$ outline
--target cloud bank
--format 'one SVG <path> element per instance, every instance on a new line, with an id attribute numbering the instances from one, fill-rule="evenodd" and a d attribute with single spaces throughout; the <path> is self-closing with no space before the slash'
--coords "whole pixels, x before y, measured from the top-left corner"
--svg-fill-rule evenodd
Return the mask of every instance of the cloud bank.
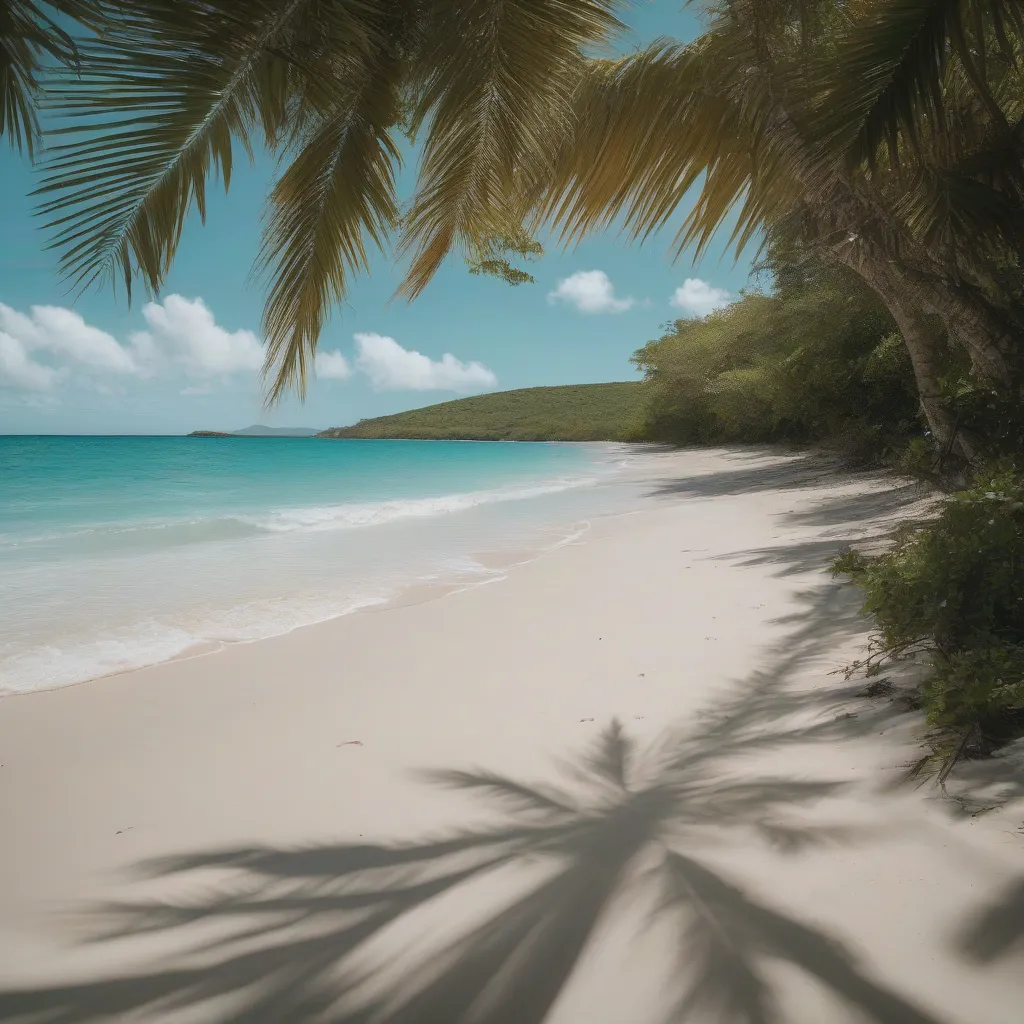
<path id="1" fill-rule="evenodd" d="M 634 298 L 616 298 L 614 291 L 614 287 L 606 272 L 599 270 L 579 271 L 560 281 L 555 289 L 548 294 L 549 303 L 565 302 L 576 307 L 579 311 L 588 314 L 622 313 L 636 305 Z"/>
<path id="2" fill-rule="evenodd" d="M 26 390 L 42 391 L 51 389 L 60 380 L 64 378 L 71 367 L 101 371 L 106 375 L 141 375 L 144 371 L 135 353 L 119 344 L 113 336 L 86 323 L 79 313 L 60 307 L 34 305 L 26 315 L 0 302 L 0 383 Z M 51 364 L 58 360 L 65 365 L 58 368 Z"/>
<path id="3" fill-rule="evenodd" d="M 315 363 L 317 378 L 343 380 L 351 377 L 353 371 L 349 362 L 339 350 L 332 351 L 321 351 L 317 353 Z"/>
<path id="4" fill-rule="evenodd" d="M 256 371 L 262 367 L 264 359 L 264 345 L 252 331 L 242 329 L 231 333 L 217 324 L 212 313 L 201 298 L 190 300 L 172 293 L 162 303 L 150 302 L 142 310 L 150 331 L 133 333 L 131 341 L 139 350 L 150 354 L 159 353 L 179 365 L 192 377 L 206 377 Z"/>
<path id="5" fill-rule="evenodd" d="M 670 301 L 672 305 L 698 317 L 703 317 L 729 304 L 734 299 L 727 290 L 713 286 L 698 278 L 687 278 L 682 285 L 676 289 Z"/>
<path id="6" fill-rule="evenodd" d="M 250 377 L 264 366 L 265 343 L 249 329 L 229 330 L 219 324 L 203 299 L 171 294 L 160 302 L 149 302 L 141 310 L 147 329 L 133 332 L 125 345 L 112 335 L 89 324 L 77 312 L 60 307 L 34 306 L 27 315 L 0 303 L 0 386 L 53 402 L 57 388 L 67 382 L 103 394 L 124 394 L 110 379 L 178 377 L 177 393 L 184 396 L 209 395 L 243 374 Z M 345 381 L 357 372 L 366 377 L 375 390 L 450 391 L 465 393 L 495 388 L 497 376 L 479 361 L 463 362 L 447 352 L 438 360 L 400 345 L 394 338 L 374 333 L 356 333 L 354 362 L 338 349 L 318 351 L 315 361 L 316 375 L 322 380 Z"/>
<path id="7" fill-rule="evenodd" d="M 494 387 L 497 383 L 496 375 L 480 362 L 463 363 L 448 352 L 439 360 L 433 360 L 417 351 L 405 349 L 393 338 L 374 333 L 358 333 L 354 336 L 357 346 L 356 367 L 369 378 L 373 387 L 378 390 L 449 390 L 457 392 L 470 392 Z"/>

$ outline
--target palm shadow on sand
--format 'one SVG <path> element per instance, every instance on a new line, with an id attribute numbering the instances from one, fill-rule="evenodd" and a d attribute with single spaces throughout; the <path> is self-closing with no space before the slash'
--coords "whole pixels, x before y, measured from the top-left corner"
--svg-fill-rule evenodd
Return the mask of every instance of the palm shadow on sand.
<path id="1" fill-rule="evenodd" d="M 670 945 L 664 1007 L 634 1024 L 784 1024 L 772 968 L 780 964 L 803 973 L 860 1020 L 884 1024 L 943 1024 L 940 1019 L 871 975 L 836 937 L 747 892 L 711 865 L 708 851 L 725 838 L 792 853 L 814 844 L 856 842 L 855 832 L 809 824 L 799 811 L 839 791 L 840 782 L 757 775 L 747 758 L 793 743 L 832 743 L 879 728 L 877 717 L 836 718 L 833 707 L 851 694 L 834 684 L 808 691 L 792 689 L 792 676 L 846 630 L 857 614 L 856 599 L 834 587 L 807 592 L 804 612 L 792 617 L 786 642 L 751 679 L 688 730 L 671 732 L 642 752 L 613 721 L 590 746 L 563 762 L 551 783 L 527 783 L 484 771 L 434 771 L 431 781 L 483 796 L 487 822 L 421 841 L 324 845 L 306 849 L 246 848 L 195 853 L 144 865 L 142 873 L 160 884 L 195 879 L 199 898 L 153 900 L 102 907 L 93 914 L 94 942 L 165 940 L 178 949 L 147 968 L 65 985 L 0 991 L 0 1020 L 49 1024 L 129 1019 L 183 1019 L 232 1024 L 247 1022 L 322 1021 L 345 1024 L 543 1024 L 596 935 L 624 908 L 643 905 Z M 476 905 L 478 916 L 458 929 L 402 942 L 388 937 L 424 914 L 443 920 L 445 901 L 507 873 L 519 880 L 501 898 Z"/>
<path id="2" fill-rule="evenodd" d="M 793 848 L 838 837 L 785 823 L 784 809 L 834 792 L 833 784 L 773 779 L 734 781 L 713 778 L 699 755 L 661 753 L 644 764 L 615 722 L 584 755 L 565 767 L 572 786 L 529 786 L 486 773 L 444 773 L 438 781 L 480 791 L 506 809 L 498 824 L 411 845 L 336 845 L 296 851 L 254 848 L 173 858 L 147 868 L 162 877 L 215 868 L 232 870 L 231 887 L 198 901 L 127 904 L 105 908 L 102 942 L 147 933 L 181 933 L 211 921 L 228 927 L 229 935 L 190 944 L 180 961 L 154 971 L 47 989 L 0 993 L 0 1019 L 44 1022 L 94 1021 L 147 1013 L 156 1018 L 205 1007 L 198 1019 L 224 1021 L 328 1020 L 348 1024 L 409 1024 L 427 1021 L 492 1024 L 542 1024 L 595 931 L 619 901 L 646 895 L 677 939 L 676 997 L 662 1021 L 713 1020 L 728 1024 L 769 1024 L 780 1020 L 764 963 L 778 960 L 799 968 L 869 1020 L 885 1024 L 938 1024 L 937 1019 L 869 976 L 838 940 L 750 896 L 686 850 L 703 833 L 726 827 Z M 418 950 L 400 965 L 376 965 L 361 953 L 397 921 L 479 877 L 524 862 L 543 866 L 541 879 L 450 941 Z"/>

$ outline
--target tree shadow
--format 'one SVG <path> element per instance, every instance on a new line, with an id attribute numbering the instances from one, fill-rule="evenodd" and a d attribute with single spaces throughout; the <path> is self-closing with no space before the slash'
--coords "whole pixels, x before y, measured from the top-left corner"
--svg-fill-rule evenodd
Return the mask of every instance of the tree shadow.
<path id="1" fill-rule="evenodd" d="M 788 962 L 878 1024 L 937 1024 L 937 1019 L 867 974 L 837 939 L 757 900 L 687 851 L 723 829 L 769 838 L 791 849 L 844 839 L 838 832 L 785 821 L 786 809 L 833 794 L 838 783 L 779 778 L 737 779 L 713 768 L 720 758 L 709 751 L 660 743 L 644 757 L 614 722 L 591 748 L 564 765 L 557 783 L 530 785 L 485 772 L 435 772 L 434 782 L 480 793 L 503 811 L 496 823 L 423 843 L 339 845 L 303 850 L 248 848 L 171 858 L 145 866 L 149 876 L 165 878 L 214 869 L 231 871 L 232 884 L 197 901 L 145 902 L 106 907 L 95 942 L 173 932 L 181 934 L 210 921 L 227 926 L 228 935 L 192 943 L 176 962 L 143 973 L 54 988 L 0 992 L 0 1018 L 54 1024 L 206 1008 L 202 1019 L 222 1021 L 328 1020 L 353 1024 L 409 1024 L 427 1021 L 542 1024 L 600 924 L 617 900 L 639 898 L 641 889 L 655 892 L 657 912 L 678 937 L 678 998 L 667 1020 L 682 1020 L 699 1008 L 723 1023 L 768 1024 L 779 1020 L 775 993 L 764 973 L 765 960 Z M 400 960 L 364 954 L 394 924 L 486 875 L 528 862 L 540 877 L 450 940 L 424 943 Z"/>
<path id="2" fill-rule="evenodd" d="M 895 515 L 933 495 L 935 491 L 930 486 L 914 481 L 894 485 L 880 476 L 883 486 L 873 492 L 857 495 L 844 494 L 819 501 L 809 510 L 787 513 L 786 522 L 793 525 L 818 527 L 847 526 Z"/>
<path id="3" fill-rule="evenodd" d="M 772 966 L 781 963 L 802 973 L 863 1019 L 881 1024 L 942 1024 L 938 1018 L 870 974 L 837 937 L 745 891 L 713 865 L 713 849 L 740 842 L 785 856 L 816 845 L 857 842 L 854 828 L 810 822 L 805 811 L 843 790 L 843 781 L 781 776 L 751 768 L 752 758 L 792 742 L 832 743 L 877 725 L 834 717 L 830 708 L 844 696 L 831 687 L 795 691 L 792 675 L 845 631 L 842 589 L 810 590 L 788 637 L 761 670 L 689 726 L 670 730 L 643 750 L 613 721 L 590 746 L 565 760 L 547 783 L 524 782 L 486 771 L 433 771 L 430 782 L 483 797 L 485 822 L 420 841 L 323 845 L 306 849 L 255 847 L 193 853 L 141 865 L 145 884 L 183 885 L 198 895 L 117 903 L 92 912 L 92 943 L 116 951 L 121 940 L 156 941 L 165 949 L 150 967 L 79 983 L 0 990 L 0 1020 L 39 1024 L 184 1017 L 219 1022 L 331 1021 L 335 1024 L 543 1024 L 585 953 L 625 907 L 650 906 L 659 928 L 671 937 L 669 991 L 652 1024 L 690 1020 L 695 1013 L 717 1024 L 783 1024 Z"/>
<path id="4" fill-rule="evenodd" d="M 710 497 L 736 495 L 779 490 L 793 490 L 816 486 L 830 478 L 834 478 L 839 464 L 837 460 L 818 453 L 777 451 L 768 449 L 758 449 L 747 452 L 737 452 L 731 449 L 718 455 L 717 461 L 739 465 L 735 468 L 665 480 L 650 492 L 650 496 L 662 498 L 685 496 L 694 497 Z M 766 457 L 773 460 L 765 465 Z"/>
<path id="5" fill-rule="evenodd" d="M 780 566 L 774 576 L 784 577 L 815 572 L 827 567 L 832 559 L 853 543 L 852 538 L 826 538 L 771 546 L 734 552 L 724 556 L 740 567 L 775 565 Z M 884 539 L 884 533 L 857 539 L 857 543 L 867 544 L 875 543 Z"/>
<path id="6" fill-rule="evenodd" d="M 979 964 L 989 964 L 1010 955 L 1024 959 L 1024 876 L 1009 884 L 999 896 L 986 906 L 980 909 L 971 921 L 960 931 L 957 944 L 960 951 L 970 960 Z"/>

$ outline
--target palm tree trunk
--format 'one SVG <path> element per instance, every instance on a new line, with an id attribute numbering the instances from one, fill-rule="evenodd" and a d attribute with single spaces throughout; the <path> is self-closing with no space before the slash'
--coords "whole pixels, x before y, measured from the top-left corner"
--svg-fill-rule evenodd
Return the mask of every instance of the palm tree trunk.
<path id="1" fill-rule="evenodd" d="M 936 336 L 925 320 L 923 311 L 917 300 L 917 289 L 883 261 L 859 258 L 851 251 L 837 253 L 840 260 L 858 275 L 881 298 L 897 325 L 912 363 L 922 413 L 932 434 L 942 448 L 957 452 L 974 465 L 980 460 L 979 450 L 969 437 L 958 429 L 956 419 L 946 406 L 941 391 L 941 360 Z"/>
<path id="2" fill-rule="evenodd" d="M 1013 342 L 1005 328 L 990 311 L 952 287 L 946 287 L 939 283 L 915 276 L 916 289 L 926 303 L 934 309 L 945 325 L 950 338 L 961 342 L 969 355 L 974 372 L 982 380 L 998 388 L 1008 388 L 1012 382 L 1007 357 L 1012 350 Z"/>

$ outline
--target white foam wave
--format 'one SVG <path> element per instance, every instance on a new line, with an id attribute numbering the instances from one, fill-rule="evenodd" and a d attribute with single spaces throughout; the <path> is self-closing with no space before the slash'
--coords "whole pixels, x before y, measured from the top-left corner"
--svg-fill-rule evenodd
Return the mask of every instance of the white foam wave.
<path id="1" fill-rule="evenodd" d="M 379 525 L 401 519 L 434 516 L 467 510 L 481 505 L 507 501 L 525 500 L 596 483 L 596 476 L 551 480 L 531 486 L 513 487 L 424 498 L 362 503 L 348 503 L 326 506 L 311 506 L 275 510 L 265 515 L 237 517 L 243 521 L 268 532 L 280 532 L 348 529 Z"/>
<path id="2" fill-rule="evenodd" d="M 258 601 L 210 615 L 203 622 L 185 627 L 149 619 L 97 638 L 67 642 L 62 646 L 48 645 L 21 652 L 12 651 L 13 644 L 0 647 L 0 696 L 58 688 L 137 669 L 217 648 L 226 643 L 250 642 L 284 634 L 301 627 L 329 620 L 386 602 L 386 595 L 360 597 L 316 597 Z"/>
<path id="3" fill-rule="evenodd" d="M 211 540 L 227 540 L 257 533 L 308 532 L 378 526 L 400 519 L 426 517 L 454 513 L 486 504 L 529 499 L 598 483 L 599 476 L 546 479 L 530 486 L 514 486 L 431 497 L 279 508 L 262 513 L 231 513 L 138 521 L 101 523 L 68 531 L 25 536 L 0 533 L 0 549 L 47 544 L 100 545 L 133 543 L 137 545 L 168 545 Z"/>

